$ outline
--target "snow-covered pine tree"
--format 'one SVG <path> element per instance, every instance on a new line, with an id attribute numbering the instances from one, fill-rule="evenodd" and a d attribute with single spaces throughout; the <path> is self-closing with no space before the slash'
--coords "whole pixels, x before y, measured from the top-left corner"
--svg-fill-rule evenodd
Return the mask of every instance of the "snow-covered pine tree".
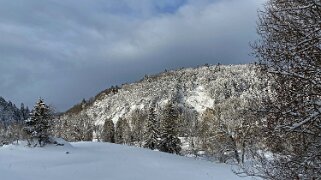
<path id="1" fill-rule="evenodd" d="M 103 127 L 102 140 L 105 142 L 115 143 L 115 129 L 113 121 L 111 119 L 107 119 L 105 122 Z"/>
<path id="2" fill-rule="evenodd" d="M 25 121 L 25 125 L 24 129 L 28 136 L 29 145 L 35 143 L 35 139 L 37 142 L 38 140 L 39 146 L 43 146 L 49 142 L 49 135 L 50 121 L 52 118 L 52 114 L 48 106 L 44 103 L 43 99 L 39 99 L 35 106 L 30 115 L 30 118 Z M 38 144 L 33 144 L 36 145 Z"/>
<path id="3" fill-rule="evenodd" d="M 158 144 L 159 132 L 157 125 L 156 114 L 154 105 L 152 105 L 149 110 L 147 126 L 146 138 L 146 142 L 144 146 L 146 148 L 148 148 L 152 150 L 157 149 Z"/>
<path id="4" fill-rule="evenodd" d="M 135 109 L 131 114 L 131 120 L 130 122 L 132 130 L 132 137 L 133 143 L 140 147 L 142 147 L 145 139 L 146 126 L 148 114 L 144 111 L 146 110 Z"/>
<path id="5" fill-rule="evenodd" d="M 27 106 L 26 108 L 22 102 L 21 104 L 21 108 L 20 108 L 22 121 L 23 120 L 29 119 L 28 118 L 30 114 L 30 112 Z"/>
<path id="6" fill-rule="evenodd" d="M 123 119 L 121 118 L 120 117 L 116 123 L 115 134 L 115 143 L 119 144 L 123 144 L 124 143 L 123 130 L 124 132 L 123 127 Z"/>
<path id="7" fill-rule="evenodd" d="M 131 138 L 131 130 L 127 119 L 121 118 L 117 121 L 116 125 L 115 138 L 115 143 L 120 144 L 130 144 L 132 143 Z"/>
<path id="8" fill-rule="evenodd" d="M 123 124 L 123 130 L 124 144 L 131 145 L 133 145 L 133 138 L 131 129 L 128 119 L 122 119 L 124 120 L 122 126 Z"/>
<path id="9" fill-rule="evenodd" d="M 93 133 L 94 125 L 92 124 L 92 120 L 90 118 L 87 114 L 81 114 L 76 121 L 75 132 L 73 133 L 77 134 L 76 137 L 78 136 L 78 140 L 81 141 L 92 141 L 93 139 Z"/>
<path id="10" fill-rule="evenodd" d="M 180 154 L 181 148 L 181 142 L 179 138 L 178 137 L 178 111 L 174 108 L 174 104 L 173 102 L 169 102 L 166 106 L 163 113 L 165 114 L 163 116 L 164 118 L 161 123 L 161 135 L 160 133 L 161 139 L 159 145 L 159 150 L 163 152 L 173 153 Z"/>
<path id="11" fill-rule="evenodd" d="M 12 124 L 10 123 L 14 123 L 17 121 L 21 121 L 26 119 L 28 119 L 22 116 L 24 115 L 22 114 L 27 113 L 28 109 L 24 109 L 25 112 L 22 111 L 22 110 L 16 107 L 16 105 L 9 101 L 8 102 L 3 98 L 0 95 L 0 121 L 4 122 L 6 126 Z M 26 117 L 28 117 L 28 114 L 26 114 Z"/>

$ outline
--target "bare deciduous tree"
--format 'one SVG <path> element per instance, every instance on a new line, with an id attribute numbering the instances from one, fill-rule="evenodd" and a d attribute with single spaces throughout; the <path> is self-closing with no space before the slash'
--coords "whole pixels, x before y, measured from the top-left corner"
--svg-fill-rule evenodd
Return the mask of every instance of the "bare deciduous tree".
<path id="1" fill-rule="evenodd" d="M 275 99 L 271 102 L 267 102 L 268 124 L 266 131 L 267 139 L 271 139 L 269 147 L 275 147 L 268 149 L 274 153 L 274 160 L 266 161 L 261 159 L 265 167 L 264 174 L 267 178 L 278 179 L 316 179 L 320 178 L 321 170 L 321 4 L 320 0 L 269 0 L 265 7 L 264 11 L 259 13 L 260 20 L 258 24 L 258 32 L 261 38 L 253 45 L 256 55 L 262 66 L 262 70 L 269 76 L 274 83 L 273 88 L 275 92 Z M 277 147 L 275 143 L 283 145 Z"/>

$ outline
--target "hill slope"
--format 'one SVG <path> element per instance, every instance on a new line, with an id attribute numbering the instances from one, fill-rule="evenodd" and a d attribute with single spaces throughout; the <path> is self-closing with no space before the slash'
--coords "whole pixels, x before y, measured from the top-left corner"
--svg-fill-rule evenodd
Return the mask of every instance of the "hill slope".
<path id="1" fill-rule="evenodd" d="M 19 146 L 11 145 L 0 148 L 0 171 L 1 179 L 20 180 L 40 180 L 44 179 L 49 180 L 69 180 L 71 179 L 84 180 L 92 179 L 97 180 L 175 180 L 179 179 L 190 180 L 240 179 L 230 171 L 230 166 L 223 164 L 214 164 L 209 162 L 198 160 L 137 148 L 105 143 L 81 142 L 77 143 L 72 143 L 72 146 L 56 147 L 58 146 L 51 146 L 43 148 L 28 148 L 21 145 Z"/>
<path id="2" fill-rule="evenodd" d="M 212 108 L 216 105 L 231 98 L 241 98 L 245 99 L 249 97 L 259 96 L 264 87 L 262 80 L 257 76 L 255 65 L 230 65 L 228 66 L 205 66 L 197 68 L 190 68 L 173 71 L 165 72 L 157 75 L 147 76 L 140 81 L 129 84 L 125 84 L 120 87 L 107 89 L 96 95 L 94 99 L 87 103 L 83 102 L 75 106 L 66 112 L 65 116 L 72 116 L 83 113 L 89 115 L 94 121 L 96 125 L 102 125 L 107 118 L 111 118 L 115 123 L 121 117 L 130 118 L 132 112 L 136 110 L 146 110 L 152 102 L 156 102 L 158 110 L 162 109 L 169 99 L 175 99 L 181 108 L 196 112 L 200 115 L 207 108 Z"/>
<path id="3" fill-rule="evenodd" d="M 160 119 L 162 111 L 169 100 L 175 101 L 182 117 L 186 121 L 185 124 L 195 124 L 196 121 L 202 121 L 202 116 L 206 110 L 219 109 L 221 118 L 226 119 L 233 119 L 230 116 L 240 112 L 250 104 L 250 101 L 261 101 L 266 93 L 261 93 L 267 89 L 266 82 L 258 77 L 256 65 L 249 65 L 210 66 L 206 66 L 195 68 L 190 68 L 173 71 L 164 72 L 156 75 L 146 76 L 141 80 L 137 82 L 107 89 L 101 92 L 88 102 L 84 101 L 67 111 L 62 119 L 79 121 L 78 115 L 86 115 L 86 119 L 90 119 L 95 126 L 96 131 L 95 136 L 99 137 L 102 131 L 102 127 L 106 119 L 112 119 L 115 125 L 120 118 L 126 118 L 133 128 L 133 117 L 138 114 L 145 118 L 148 113 L 148 109 L 152 103 L 156 103 L 156 108 L 157 118 Z M 230 107 L 233 103 L 235 107 Z M 69 139 L 67 137 L 62 138 Z"/>

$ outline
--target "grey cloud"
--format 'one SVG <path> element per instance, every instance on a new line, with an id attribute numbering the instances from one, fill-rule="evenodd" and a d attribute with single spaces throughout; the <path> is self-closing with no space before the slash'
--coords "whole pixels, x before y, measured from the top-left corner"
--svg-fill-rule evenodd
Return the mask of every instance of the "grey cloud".
<path id="1" fill-rule="evenodd" d="M 248 43 L 256 38 L 255 31 L 256 11 L 263 4 L 265 0 L 168 0 L 164 1 L 152 0 L 133 1 L 129 0 L 97 0 L 93 1 L 83 0 L 76 1 L 72 0 L 59 1 L 51 0 L 14 0 L 10 1 L 0 0 L 0 95 L 17 103 L 24 102 L 30 106 L 39 97 L 43 97 L 60 110 L 64 110 L 82 99 L 87 98 L 112 85 L 138 80 L 145 74 L 157 73 L 166 69 L 194 66 L 207 63 L 214 64 L 232 64 L 247 63 L 252 61 L 252 57 L 248 56 L 250 50 Z"/>

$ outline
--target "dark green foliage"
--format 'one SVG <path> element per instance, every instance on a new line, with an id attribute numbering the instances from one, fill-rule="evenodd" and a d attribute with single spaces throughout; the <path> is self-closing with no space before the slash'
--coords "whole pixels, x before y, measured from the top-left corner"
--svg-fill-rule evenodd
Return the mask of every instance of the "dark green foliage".
<path id="1" fill-rule="evenodd" d="M 102 140 L 105 142 L 115 143 L 115 129 L 113 121 L 111 119 L 107 119 L 105 122 L 103 127 Z"/>
<path id="2" fill-rule="evenodd" d="M 117 122 L 116 125 L 115 139 L 115 143 L 120 144 L 130 144 L 132 143 L 131 130 L 128 122 L 127 119 L 120 118 Z"/>
<path id="3" fill-rule="evenodd" d="M 28 119 L 29 117 L 30 112 L 28 107 L 25 107 L 23 103 L 21 103 L 21 108 L 20 109 L 21 115 L 21 119 L 24 120 Z"/>
<path id="4" fill-rule="evenodd" d="M 157 149 L 158 144 L 159 132 L 157 125 L 157 121 L 156 117 L 155 108 L 153 105 L 151 108 L 150 106 L 149 112 L 147 126 L 146 138 L 146 142 L 144 146 L 146 148 L 153 149 L 151 150 Z"/>
<path id="5" fill-rule="evenodd" d="M 24 129 L 27 134 L 29 137 L 29 144 L 34 143 L 34 140 L 37 140 L 40 146 L 44 146 L 45 144 L 49 142 L 49 129 L 51 126 L 50 122 L 52 119 L 52 114 L 50 111 L 49 107 L 44 103 L 42 99 L 39 99 L 39 100 L 36 104 L 33 111 L 32 112 L 29 119 L 25 121 L 25 125 Z"/>
<path id="6" fill-rule="evenodd" d="M 24 105 L 22 104 L 20 109 L 16 107 L 16 105 L 9 101 L 8 102 L 3 98 L 0 95 L 0 122 L 2 122 L 8 125 L 11 123 L 16 123 L 14 122 L 26 120 L 29 116 L 30 111 L 29 111 L 28 107 L 24 107 Z"/>
<path id="7" fill-rule="evenodd" d="M 133 142 L 140 147 L 142 147 L 143 143 L 145 138 L 144 137 L 146 129 L 146 125 L 147 113 L 146 114 L 143 110 L 139 110 L 137 109 L 131 113 L 131 120 L 132 134 Z"/>
<path id="8" fill-rule="evenodd" d="M 159 150 L 163 152 L 173 153 L 180 154 L 181 148 L 181 142 L 179 138 L 178 137 L 178 114 L 177 109 L 176 111 L 172 102 L 169 102 L 166 106 L 164 111 L 163 114 L 164 117 L 161 123 L 161 139 L 159 145 Z"/>

